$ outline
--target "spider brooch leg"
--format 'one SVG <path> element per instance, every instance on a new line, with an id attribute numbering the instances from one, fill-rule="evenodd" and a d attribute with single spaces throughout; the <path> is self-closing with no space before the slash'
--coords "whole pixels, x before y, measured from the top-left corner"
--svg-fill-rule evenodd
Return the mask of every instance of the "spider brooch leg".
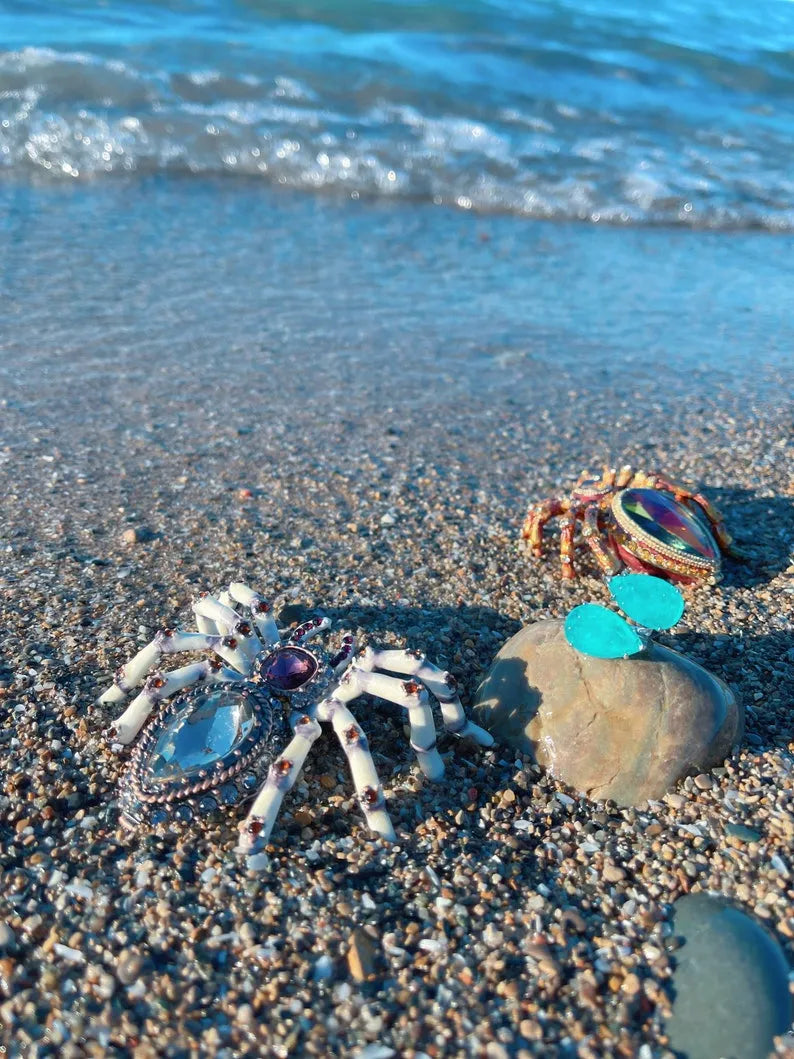
<path id="1" fill-rule="evenodd" d="M 240 824 L 240 834 L 237 850 L 243 854 L 250 853 L 255 847 L 267 844 L 285 794 L 294 786 L 312 746 L 321 733 L 320 726 L 312 713 L 294 714 L 289 720 L 295 734 L 285 750 L 271 765 L 265 782 L 254 801 L 246 817 Z"/>
<path id="2" fill-rule="evenodd" d="M 406 706 L 410 713 L 413 706 L 413 697 L 418 696 L 425 720 L 435 738 L 435 728 L 424 688 L 428 689 L 439 702 L 445 729 L 456 736 L 470 738 L 482 746 L 489 747 L 494 744 L 493 736 L 467 718 L 457 692 L 457 683 L 454 677 L 433 664 L 421 653 L 404 650 L 375 650 L 368 647 L 354 664 L 354 669 L 359 680 L 364 676 L 363 671 L 369 671 L 368 676 L 384 677 L 379 673 L 372 673 L 373 668 L 382 669 L 416 678 L 408 681 L 396 681 L 392 678 L 384 678 L 394 682 L 372 693 Z M 441 772 L 433 776 L 426 772 L 429 778 L 439 778 L 443 771 L 443 762 L 441 762 Z M 393 687 L 395 683 L 400 685 L 400 691 Z M 389 695 L 384 692 L 389 689 L 394 689 Z M 412 701 L 404 703 L 404 697 Z"/>
<path id="3" fill-rule="evenodd" d="M 205 593 L 192 605 L 197 624 L 211 631 L 188 632 L 168 629 L 159 631 L 150 643 L 118 670 L 113 685 L 100 696 L 99 703 L 118 703 L 143 682 L 146 676 L 164 655 L 193 651 L 211 651 L 226 663 L 225 667 L 217 658 L 209 659 L 165 673 L 156 673 L 147 680 L 142 689 L 111 727 L 111 739 L 124 744 L 132 742 L 158 703 L 200 681 L 223 682 L 239 680 L 250 674 L 254 659 L 263 647 L 249 622 L 243 621 L 238 613 L 226 604 Z"/>
<path id="4" fill-rule="evenodd" d="M 233 660 L 234 652 L 224 645 L 222 636 L 167 630 L 156 633 L 155 638 L 125 665 L 118 670 L 113 684 L 99 698 L 99 703 L 118 703 L 143 682 L 145 676 L 165 654 L 196 650 L 211 650 L 230 664 L 226 669 L 218 659 L 208 659 L 165 673 L 156 673 L 146 680 L 141 691 L 130 703 L 121 715 L 111 726 L 111 740 L 125 744 L 132 742 L 157 704 L 164 699 L 202 680 L 221 682 L 241 679 Z"/>
<path id="5" fill-rule="evenodd" d="M 265 647 L 278 644 L 280 639 L 279 631 L 273 613 L 273 607 L 259 594 L 243 583 L 235 582 L 229 586 L 230 598 L 248 609 L 257 632 Z"/>

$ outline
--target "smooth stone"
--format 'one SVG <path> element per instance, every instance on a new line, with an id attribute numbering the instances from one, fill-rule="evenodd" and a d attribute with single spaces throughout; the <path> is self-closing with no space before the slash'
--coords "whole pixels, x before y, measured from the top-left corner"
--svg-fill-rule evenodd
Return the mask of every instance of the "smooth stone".
<path id="1" fill-rule="evenodd" d="M 16 936 L 10 925 L 3 921 L 0 921 L 0 951 L 13 950 L 16 946 Z"/>
<path id="2" fill-rule="evenodd" d="M 725 827 L 726 836 L 733 838 L 741 842 L 759 842 L 762 836 L 760 832 L 744 825 L 739 825 L 728 823 Z"/>
<path id="3" fill-rule="evenodd" d="M 684 601 L 682 594 L 675 586 L 660 578 L 645 574 L 627 573 L 610 579 L 609 584 L 610 593 L 621 608 L 632 620 L 649 629 L 659 630 L 672 628 L 683 617 Z"/>
<path id="4" fill-rule="evenodd" d="M 566 642 L 562 621 L 548 620 L 525 627 L 503 646 L 478 691 L 472 717 L 501 743 L 529 755 L 561 781 L 591 798 L 612 800 L 621 805 L 637 805 L 649 799 L 659 799 L 686 774 L 703 772 L 723 761 L 741 740 L 744 721 L 743 707 L 726 684 L 689 659 L 656 643 L 632 658 L 606 660 L 582 655 Z"/>
<path id="5" fill-rule="evenodd" d="M 767 1059 L 773 1048 L 773 1037 L 787 1032 L 792 1018 L 792 1006 L 788 986 L 789 967 L 780 946 L 760 924 L 724 899 L 700 893 L 683 897 L 674 904 L 673 932 L 685 941 L 675 952 L 676 966 L 672 981 L 674 992 L 673 1011 L 666 1027 L 672 1048 L 688 1059 Z"/>

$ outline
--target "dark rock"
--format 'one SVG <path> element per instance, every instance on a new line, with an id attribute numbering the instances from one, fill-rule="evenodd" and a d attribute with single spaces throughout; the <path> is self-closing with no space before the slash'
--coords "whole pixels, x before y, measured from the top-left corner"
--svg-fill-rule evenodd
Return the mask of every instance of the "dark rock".
<path id="1" fill-rule="evenodd" d="M 756 921 L 723 899 L 702 894 L 684 896 L 675 904 L 674 933 L 684 941 L 676 951 L 673 1010 L 667 1029 L 672 1049 L 689 1059 L 767 1059 L 773 1047 L 773 1037 L 785 1033 L 791 1024 L 792 1008 L 788 987 L 788 965 L 779 945 Z"/>

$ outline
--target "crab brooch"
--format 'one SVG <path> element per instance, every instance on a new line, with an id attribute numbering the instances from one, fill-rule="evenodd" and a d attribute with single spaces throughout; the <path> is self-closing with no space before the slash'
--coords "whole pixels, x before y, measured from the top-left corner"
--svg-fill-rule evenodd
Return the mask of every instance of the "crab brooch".
<path id="1" fill-rule="evenodd" d="M 367 693 L 400 705 L 407 710 L 411 744 L 423 773 L 431 780 L 441 779 L 445 766 L 436 748 L 436 734 L 428 691 L 439 701 L 445 730 L 489 747 L 494 737 L 466 718 L 452 677 L 413 651 L 366 649 L 356 655 L 352 636 L 344 635 L 335 654 L 310 642 L 329 629 L 330 620 L 318 617 L 303 623 L 282 639 L 268 602 L 244 584 L 234 583 L 216 598 L 204 592 L 192 605 L 198 632 L 164 629 L 117 673 L 113 685 L 99 698 L 101 703 L 118 703 L 143 682 L 143 687 L 112 726 L 111 741 L 128 745 L 144 729 L 120 783 L 122 821 L 129 826 L 175 819 L 185 821 L 254 797 L 253 805 L 240 827 L 239 853 L 248 853 L 267 844 L 285 793 L 293 786 L 324 721 L 330 723 L 347 757 L 358 798 L 370 830 L 391 841 L 395 836 L 367 740 L 346 703 Z M 209 658 L 169 671 L 146 676 L 165 655 L 192 651 L 212 651 Z"/>
<path id="2" fill-rule="evenodd" d="M 560 546 L 563 579 L 572 579 L 576 576 L 573 562 L 574 541 L 577 522 L 583 522 L 582 536 L 594 555 L 601 570 L 610 577 L 625 567 L 686 584 L 719 580 L 721 565 L 721 552 L 737 555 L 720 515 L 705 497 L 673 482 L 661 474 L 634 472 L 629 465 L 618 470 L 606 468 L 600 479 L 587 472 L 580 477 L 570 497 L 552 498 L 531 505 L 521 532 L 534 556 L 541 556 L 543 527 L 552 518 L 562 515 Z"/>

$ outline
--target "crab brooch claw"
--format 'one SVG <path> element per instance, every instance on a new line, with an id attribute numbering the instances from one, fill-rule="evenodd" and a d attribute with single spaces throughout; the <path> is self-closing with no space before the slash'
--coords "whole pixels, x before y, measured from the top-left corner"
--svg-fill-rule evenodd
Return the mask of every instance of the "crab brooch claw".
<path id="1" fill-rule="evenodd" d="M 117 672 L 113 685 L 100 696 L 100 703 L 119 703 L 133 691 L 138 692 L 111 728 L 111 741 L 128 745 L 141 734 L 120 784 L 122 820 L 130 826 L 174 819 L 186 821 L 220 807 L 255 798 L 241 829 L 238 851 L 247 853 L 268 843 L 284 796 L 295 783 L 324 721 L 332 727 L 346 755 L 359 802 L 371 831 L 389 840 L 396 838 L 367 739 L 347 704 L 365 693 L 398 704 L 407 710 L 411 744 L 423 773 L 431 780 L 441 779 L 445 767 L 437 749 L 430 694 L 438 700 L 445 730 L 485 746 L 493 745 L 493 736 L 466 718 L 453 678 L 415 651 L 365 649 L 357 654 L 352 636 L 344 635 L 334 654 L 314 642 L 331 626 L 328 618 L 311 618 L 282 639 L 268 601 L 242 583 L 234 583 L 216 598 L 204 592 L 193 604 L 197 632 L 165 629 Z M 165 655 L 193 651 L 212 652 L 208 658 L 173 670 L 149 675 Z"/>
<path id="2" fill-rule="evenodd" d="M 582 537 L 591 550 L 602 572 L 609 577 L 627 568 L 686 584 L 718 581 L 721 575 L 721 553 L 739 556 L 718 512 L 702 493 L 692 491 L 660 474 L 636 471 L 627 465 L 619 469 L 605 468 L 600 478 L 586 471 L 579 479 L 569 497 L 548 498 L 529 507 L 521 533 L 533 555 L 541 557 L 543 550 L 543 527 L 550 520 L 561 515 L 560 551 L 563 579 L 570 580 L 576 576 L 573 557 L 576 525 L 582 523 Z"/>

